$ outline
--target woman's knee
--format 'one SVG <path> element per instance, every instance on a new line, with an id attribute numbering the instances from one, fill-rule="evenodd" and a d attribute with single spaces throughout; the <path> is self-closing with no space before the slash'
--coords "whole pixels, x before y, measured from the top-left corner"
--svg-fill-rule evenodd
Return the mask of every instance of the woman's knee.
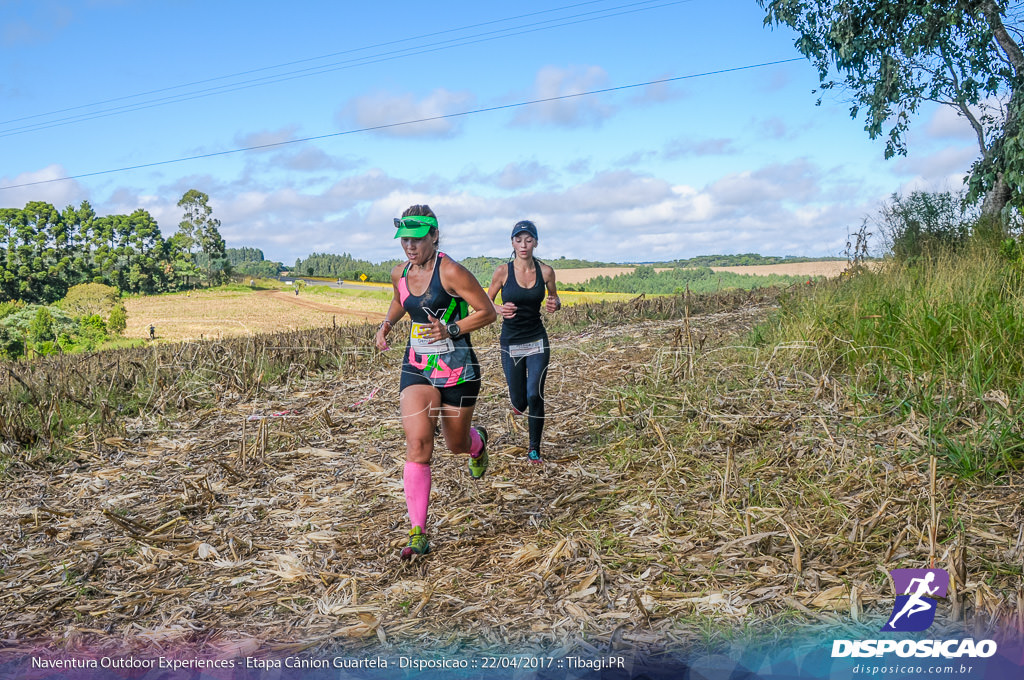
<path id="1" fill-rule="evenodd" d="M 424 464 L 430 464 L 433 450 L 433 437 L 428 438 L 418 437 L 407 437 L 406 441 L 407 449 L 406 460 L 409 461 Z"/>
<path id="2" fill-rule="evenodd" d="M 529 402 L 527 395 L 523 394 L 510 394 L 509 397 L 512 408 L 519 413 L 525 412 L 528 408 Z"/>
<path id="3" fill-rule="evenodd" d="M 444 428 L 443 432 L 446 446 L 450 452 L 457 454 L 468 453 L 471 448 L 471 439 L 469 427 L 463 427 L 453 426 L 448 428 Z"/>

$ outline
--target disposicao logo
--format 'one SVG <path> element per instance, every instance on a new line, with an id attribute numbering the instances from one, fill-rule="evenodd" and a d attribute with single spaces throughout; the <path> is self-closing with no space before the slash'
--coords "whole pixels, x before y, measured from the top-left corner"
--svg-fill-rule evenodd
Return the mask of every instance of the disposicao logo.
<path id="1" fill-rule="evenodd" d="M 949 582 L 949 575 L 944 569 L 896 569 L 890 571 L 897 594 L 891 617 L 881 631 L 917 632 L 926 630 L 934 621 L 936 610 L 936 597 L 946 598 Z"/>
<path id="2" fill-rule="evenodd" d="M 891 615 L 881 632 L 919 632 L 925 630 L 934 623 L 937 604 L 936 598 L 946 598 L 949 582 L 949 574 L 943 569 L 896 569 L 890 571 L 897 594 Z M 977 642 L 970 638 L 962 640 L 833 640 L 832 657 L 880 657 L 893 652 L 899 657 L 988 658 L 997 652 L 997 643 L 992 640 L 982 640 Z"/>

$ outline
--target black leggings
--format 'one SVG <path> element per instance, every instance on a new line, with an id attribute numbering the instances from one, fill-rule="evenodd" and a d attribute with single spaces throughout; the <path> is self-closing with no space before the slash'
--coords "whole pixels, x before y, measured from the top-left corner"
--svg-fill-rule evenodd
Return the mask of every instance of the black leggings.
<path id="1" fill-rule="evenodd" d="M 521 413 L 529 413 L 528 422 L 530 449 L 540 452 L 545 413 L 543 396 L 547 370 L 550 359 L 550 347 L 545 336 L 543 352 L 524 357 L 514 358 L 509 355 L 508 343 L 501 343 L 501 352 L 502 366 L 508 386 L 510 402 L 515 410 Z"/>

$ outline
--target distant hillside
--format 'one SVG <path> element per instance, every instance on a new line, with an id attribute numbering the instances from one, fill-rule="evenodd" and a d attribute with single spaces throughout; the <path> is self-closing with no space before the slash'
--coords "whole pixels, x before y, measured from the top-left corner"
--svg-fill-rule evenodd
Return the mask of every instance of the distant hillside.
<path id="1" fill-rule="evenodd" d="M 272 278 L 277 276 L 284 268 L 281 262 L 266 261 L 263 251 L 257 248 L 244 247 L 242 248 L 227 248 L 225 252 L 234 273 L 246 276 L 267 277 Z"/>
<path id="2" fill-rule="evenodd" d="M 365 274 L 370 281 L 385 282 L 390 281 L 390 269 L 401 260 L 389 260 L 379 263 L 354 258 L 346 253 L 342 255 L 314 253 L 303 259 L 297 259 L 292 273 L 301 276 L 339 278 L 353 280 Z M 819 258 L 788 256 L 765 256 L 749 253 L 734 255 L 708 255 L 691 258 L 658 262 L 646 262 L 641 264 L 662 268 L 678 268 L 765 265 L 843 259 L 839 258 Z M 459 260 L 477 279 L 484 283 L 489 282 L 496 268 L 508 261 L 508 257 L 479 256 L 463 258 Z M 556 258 L 538 258 L 557 269 L 574 269 L 633 266 L 639 263 L 614 263 L 562 257 Z"/>

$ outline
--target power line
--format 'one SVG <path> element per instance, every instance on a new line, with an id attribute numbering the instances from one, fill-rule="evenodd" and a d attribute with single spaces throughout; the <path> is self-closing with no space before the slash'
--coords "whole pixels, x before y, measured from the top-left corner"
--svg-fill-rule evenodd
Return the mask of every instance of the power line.
<path id="1" fill-rule="evenodd" d="M 591 0 L 550 9 L 448 29 L 331 53 L 238 72 L 142 92 L 56 110 L 3 121 L 0 121 L 1 125 L 67 112 L 160 93 L 261 72 L 357 52 L 446 34 L 519 19 L 607 1 L 608 0 Z"/>
<path id="2" fill-rule="evenodd" d="M 110 174 L 208 158 L 224 156 L 243 152 L 261 150 L 278 147 L 416 124 L 479 114 L 574 98 L 608 93 L 648 86 L 742 71 L 794 62 L 803 61 L 802 57 L 793 58 L 679 76 L 576 93 L 543 98 L 434 116 L 307 137 L 298 139 L 239 148 L 129 166 L 13 185 L 0 186 L 0 191 Z"/>
<path id="3" fill-rule="evenodd" d="M 541 31 L 691 2 L 695 0 L 640 0 L 640 1 L 567 16 L 440 41 L 421 46 L 404 48 L 278 74 L 265 76 L 135 103 L 126 104 L 106 109 L 0 130 L 0 138 L 18 135 L 125 113 L 273 84 L 371 64 Z M 84 105 L 53 112 L 0 122 L 1 125 L 138 97 L 277 68 L 291 64 L 282 64 L 232 75 L 198 81 L 189 85 L 169 87 L 147 93 L 117 98 L 94 104 Z M 295 64 L 418 39 L 410 38 L 308 59 L 290 62 Z M 528 14 L 420 36 L 428 37 L 540 14 L 544 12 Z M 558 9 L 568 9 L 599 1 L 588 2 L 569 5 Z"/>

